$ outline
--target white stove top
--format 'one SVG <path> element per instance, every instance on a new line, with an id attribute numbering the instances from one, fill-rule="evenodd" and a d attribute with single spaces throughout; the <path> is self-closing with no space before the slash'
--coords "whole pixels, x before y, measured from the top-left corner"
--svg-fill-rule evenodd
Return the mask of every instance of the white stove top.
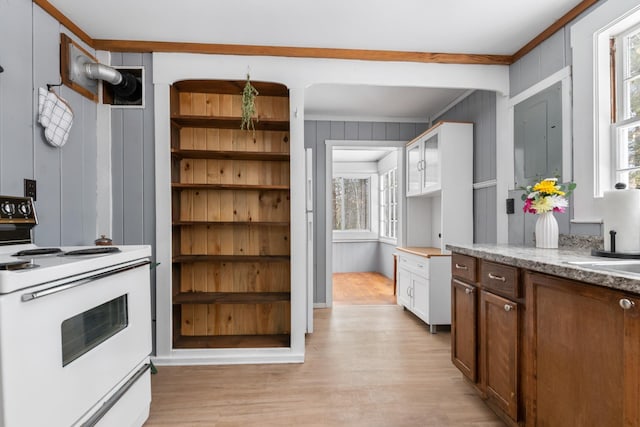
<path id="1" fill-rule="evenodd" d="M 139 259 L 150 258 L 152 249 L 147 245 L 128 245 L 114 246 L 120 249 L 120 252 L 105 254 L 75 256 L 77 255 L 61 256 L 57 254 L 15 257 L 11 255 L 23 250 L 40 248 L 33 244 L 21 244 L 17 245 L 0 246 L 0 264 L 7 263 L 14 263 L 18 261 L 29 262 L 35 265 L 33 268 L 13 270 L 0 270 L 0 295 L 14 292 L 31 287 L 36 286 L 96 270 L 110 267 Z M 97 248 L 105 248 L 94 246 L 60 247 L 63 252 L 67 252 L 80 249 Z"/>

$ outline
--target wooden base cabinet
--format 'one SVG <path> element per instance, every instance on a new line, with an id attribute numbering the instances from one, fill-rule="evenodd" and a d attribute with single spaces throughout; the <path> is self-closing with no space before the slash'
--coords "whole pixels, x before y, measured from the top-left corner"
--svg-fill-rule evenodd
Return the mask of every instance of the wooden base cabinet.
<path id="1" fill-rule="evenodd" d="M 527 426 L 640 426 L 640 295 L 626 295 L 621 292 L 537 273 L 525 273 L 527 306 L 526 319 L 527 337 L 525 350 L 527 375 L 526 398 Z"/>
<path id="2" fill-rule="evenodd" d="M 480 332 L 481 388 L 488 398 L 514 421 L 518 420 L 518 392 L 519 382 L 518 355 L 519 325 L 518 304 L 507 299 L 483 290 L 480 297 Z"/>
<path id="3" fill-rule="evenodd" d="M 522 335 L 521 320 L 520 284 L 518 271 L 512 267 L 476 259 L 472 257 L 454 253 L 452 257 L 452 325 L 451 329 L 452 361 L 469 380 L 474 383 L 481 396 L 508 425 L 517 425 L 522 417 L 520 393 L 521 388 L 520 343 Z"/>

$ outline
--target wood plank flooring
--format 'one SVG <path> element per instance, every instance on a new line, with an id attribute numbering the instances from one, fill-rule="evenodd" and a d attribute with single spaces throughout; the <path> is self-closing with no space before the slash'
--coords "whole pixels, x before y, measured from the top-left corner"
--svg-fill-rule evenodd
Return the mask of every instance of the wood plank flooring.
<path id="1" fill-rule="evenodd" d="M 347 305 L 315 310 L 315 332 L 307 337 L 305 364 L 170 367 L 160 366 L 158 374 L 152 376 L 153 398 L 150 417 L 145 426 L 203 426 L 220 427 L 243 426 L 390 426 L 480 426 L 487 427 L 504 425 L 481 400 L 450 361 L 450 333 L 429 334 L 427 326 L 401 307 L 394 305 L 365 306 L 361 305 Z"/>
<path id="2" fill-rule="evenodd" d="M 333 305 L 354 304 L 371 305 L 392 304 L 396 304 L 392 280 L 377 272 L 359 272 L 355 273 L 333 273 Z"/>

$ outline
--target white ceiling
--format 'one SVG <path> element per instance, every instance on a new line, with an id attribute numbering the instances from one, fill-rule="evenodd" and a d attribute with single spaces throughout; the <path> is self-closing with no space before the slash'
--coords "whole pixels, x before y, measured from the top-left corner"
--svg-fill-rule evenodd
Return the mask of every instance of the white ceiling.
<path id="1" fill-rule="evenodd" d="M 581 0 L 448 0 L 315 0 L 236 0 L 223 2 L 219 0 L 114 0 L 104 3 L 82 0 L 48 0 L 60 11 L 94 39 L 134 40 L 331 48 L 512 55 L 564 14 L 578 4 Z M 385 120 L 391 118 L 426 119 L 460 95 L 461 91 L 353 86 L 333 87 L 310 87 L 305 97 L 305 115 Z"/>
<path id="2" fill-rule="evenodd" d="M 332 158 L 334 163 L 355 162 L 376 162 L 385 157 L 388 153 L 398 149 L 391 147 L 370 147 L 364 148 L 342 147 L 334 147 L 332 153 Z"/>

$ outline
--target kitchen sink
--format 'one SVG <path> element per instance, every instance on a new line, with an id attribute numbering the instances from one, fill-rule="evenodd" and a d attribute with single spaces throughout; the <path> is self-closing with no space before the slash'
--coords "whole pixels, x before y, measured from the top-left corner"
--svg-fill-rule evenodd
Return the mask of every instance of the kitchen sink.
<path id="1" fill-rule="evenodd" d="M 584 261 L 566 262 L 569 264 L 591 269 L 618 272 L 640 275 L 640 260 L 635 261 L 625 260 L 614 260 L 610 261 Z"/>

